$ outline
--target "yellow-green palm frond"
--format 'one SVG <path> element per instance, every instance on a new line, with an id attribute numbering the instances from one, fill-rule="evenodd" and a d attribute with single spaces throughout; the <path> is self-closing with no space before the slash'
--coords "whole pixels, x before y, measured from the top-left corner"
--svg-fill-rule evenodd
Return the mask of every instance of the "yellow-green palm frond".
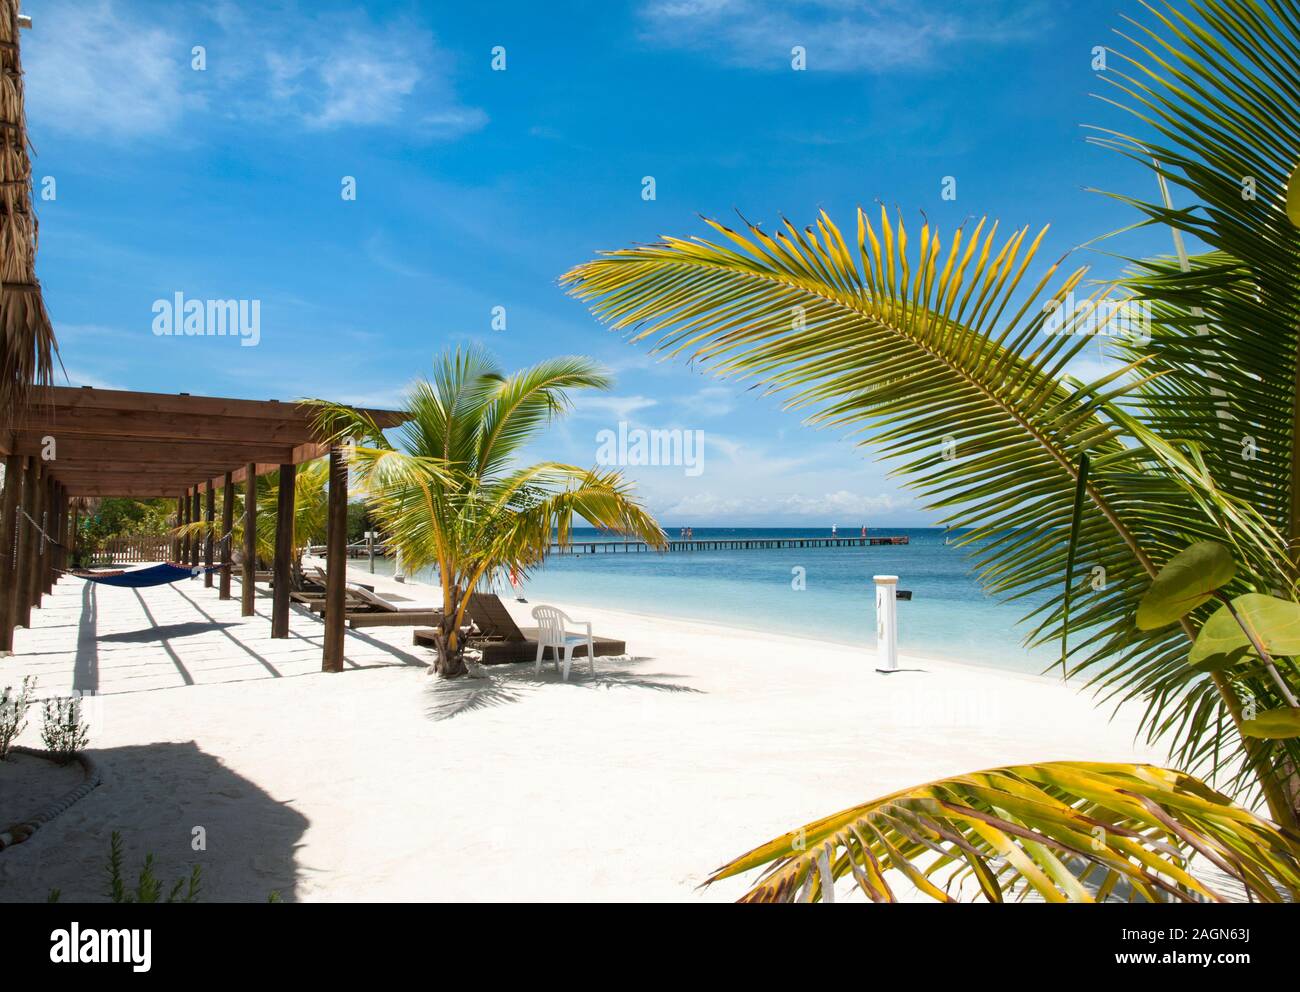
<path id="1" fill-rule="evenodd" d="M 686 356 L 719 375 L 755 382 L 819 425 L 834 427 L 900 463 L 897 470 L 955 525 L 963 526 L 986 588 L 1005 597 L 1027 599 L 1030 641 L 1056 640 L 1062 635 L 1066 568 L 1080 458 L 1091 459 L 1078 535 L 1069 660 L 1117 699 L 1145 699 L 1149 733 L 1172 730 L 1191 751 L 1222 731 L 1214 704 L 1171 728 L 1161 708 L 1187 692 L 1187 632 L 1170 629 L 1134 638 L 1132 608 L 1159 566 L 1197 537 L 1218 537 L 1216 525 L 1199 515 L 1189 494 L 1165 473 L 1149 471 L 1153 458 L 1132 437 L 1115 400 L 1144 381 L 1140 360 L 1086 385 L 1065 374 L 1070 361 L 1115 312 L 1077 294 L 1084 270 L 1071 271 L 1055 284 L 1057 264 L 1030 276 L 1038 243 L 1024 228 L 1002 239 L 984 220 L 944 242 L 926 223 L 916 236 L 883 209 L 877 225 L 861 210 L 851 243 L 825 213 L 802 231 L 789 222 L 774 235 L 751 223 L 742 234 L 710 221 L 726 242 L 666 238 L 661 243 L 610 252 L 569 272 L 563 281 L 598 317 L 667 353 Z M 1104 585 L 1083 583 L 1096 567 L 1104 570 Z"/>
<path id="2" fill-rule="evenodd" d="M 1300 899 L 1300 835 L 1276 827 L 1186 774 L 1152 766 L 1082 762 L 1049 762 L 1000 768 L 946 778 L 904 790 L 824 818 L 775 839 L 717 869 L 706 884 L 767 866 L 743 902 L 784 902 L 833 900 L 837 880 L 848 879 L 872 902 L 897 902 L 899 883 L 928 899 L 947 902 L 973 897 L 995 902 L 1029 897 L 1051 902 L 1137 901 L 1162 902 L 1224 901 L 1242 897 L 1271 903 Z M 1217 871 L 1230 880 L 1228 886 L 1212 878 Z"/>

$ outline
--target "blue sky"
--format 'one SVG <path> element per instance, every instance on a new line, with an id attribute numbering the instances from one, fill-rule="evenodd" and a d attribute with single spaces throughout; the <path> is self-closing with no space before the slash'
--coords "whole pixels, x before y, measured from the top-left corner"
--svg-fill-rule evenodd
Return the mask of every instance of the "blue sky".
<path id="1" fill-rule="evenodd" d="M 1122 116 L 1088 94 L 1108 91 L 1090 67 L 1093 46 L 1111 44 L 1129 0 L 989 0 L 851 3 L 844 0 L 647 0 L 629 3 L 227 3 L 25 0 L 36 27 L 23 36 L 35 178 L 54 177 L 56 199 L 40 201 L 40 274 L 72 384 L 287 400 L 310 395 L 389 406 L 447 343 L 482 342 L 509 368 L 561 353 L 591 354 L 618 374 L 614 392 L 584 399 L 534 453 L 593 465 L 598 431 L 618 425 L 703 430 L 705 471 L 689 477 L 679 466 L 627 469 L 665 525 L 889 526 L 931 522 L 887 471 L 831 432 L 814 432 L 767 400 L 678 364 L 659 364 L 599 325 L 555 284 L 559 274 L 601 249 L 706 231 L 697 215 L 805 222 L 821 207 L 850 224 L 854 207 L 880 199 L 950 231 L 970 215 L 999 217 L 1004 225 L 1052 223 L 1043 261 L 1134 219 L 1086 186 L 1149 192 L 1149 180 L 1114 154 L 1086 145 L 1082 123 L 1121 124 Z M 152 304 L 180 292 L 189 298 L 261 300 L 261 343 L 247 348 L 231 337 L 155 337 Z M 807 49 L 807 71 L 791 70 L 792 46 Z M 941 200 L 942 177 L 957 178 L 957 201 Z M 1107 257 L 1086 252 L 1100 276 L 1114 271 Z M 356 200 L 340 197 L 343 176 L 356 177 Z M 505 47 L 506 71 L 491 69 L 493 46 Z M 656 178 L 656 200 L 641 198 L 643 176 Z M 492 330 L 493 307 L 505 307 L 507 328 Z M 194 45 L 205 49 L 206 69 L 192 68 Z"/>

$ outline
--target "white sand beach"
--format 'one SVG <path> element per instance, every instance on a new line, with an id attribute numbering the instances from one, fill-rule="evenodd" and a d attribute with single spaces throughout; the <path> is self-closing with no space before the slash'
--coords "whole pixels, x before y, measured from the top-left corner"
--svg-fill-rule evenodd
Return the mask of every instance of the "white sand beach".
<path id="1" fill-rule="evenodd" d="M 59 582 L 29 630 L 18 630 L 15 656 L 0 660 L 0 685 L 36 674 L 38 696 L 90 689 L 91 753 L 103 770 L 104 784 L 25 842 L 0 854 L 0 900 L 41 900 L 55 887 L 66 901 L 101 898 L 110 831 L 122 831 L 131 866 L 151 851 L 164 880 L 202 865 L 204 901 L 264 901 L 274 889 L 287 901 L 388 900 L 733 900 L 746 889 L 742 880 L 696 888 L 718 864 L 809 820 L 913 783 L 988 766 L 1049 759 L 1162 760 L 1163 755 L 1135 741 L 1136 712 L 1111 713 L 1057 680 L 905 656 L 900 673 L 879 675 L 870 650 L 714 625 L 558 604 L 629 646 L 627 658 L 598 658 L 594 678 L 581 659 L 565 684 L 549 665 L 536 677 L 531 663 L 492 667 L 489 679 L 431 680 L 424 674 L 431 652 L 412 646 L 409 627 L 348 631 L 346 672 L 320 673 L 321 621 L 296 607 L 288 640 L 270 639 L 270 597 L 259 587 L 258 616 L 241 619 L 238 598 L 223 602 L 198 580 L 137 591 L 89 584 L 70 576 Z M 433 602 L 439 591 L 354 571 L 353 577 L 414 601 Z M 0 820 L 25 815 L 24 797 L 2 794 Z M 39 714 L 20 741 L 39 747 Z M 507 602 L 521 625 L 533 604 Z"/>

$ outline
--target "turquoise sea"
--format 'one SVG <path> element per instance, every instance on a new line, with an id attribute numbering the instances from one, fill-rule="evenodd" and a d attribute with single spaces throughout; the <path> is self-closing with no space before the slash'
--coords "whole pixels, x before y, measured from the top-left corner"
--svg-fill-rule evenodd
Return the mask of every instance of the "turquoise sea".
<path id="1" fill-rule="evenodd" d="M 1017 622 L 1026 610 L 1024 602 L 1003 604 L 983 594 L 964 549 L 947 545 L 941 528 L 880 528 L 869 531 L 871 536 L 908 535 L 909 545 L 861 547 L 555 555 L 524 580 L 517 594 L 533 602 L 549 600 L 684 617 L 874 647 L 875 637 L 873 574 L 897 574 L 900 589 L 912 591 L 913 598 L 898 603 L 900 651 L 1036 673 L 1048 668 L 1059 655 L 1049 646 L 1029 651 L 1020 644 L 1027 629 Z M 695 538 L 829 537 L 829 528 L 694 528 Z M 796 568 L 804 569 L 805 589 L 792 588 Z M 575 536 L 601 539 L 593 529 L 575 529 Z M 857 536 L 858 528 L 841 528 L 840 536 Z M 383 561 L 376 566 L 388 573 L 392 565 Z M 680 528 L 666 528 L 675 539 Z"/>

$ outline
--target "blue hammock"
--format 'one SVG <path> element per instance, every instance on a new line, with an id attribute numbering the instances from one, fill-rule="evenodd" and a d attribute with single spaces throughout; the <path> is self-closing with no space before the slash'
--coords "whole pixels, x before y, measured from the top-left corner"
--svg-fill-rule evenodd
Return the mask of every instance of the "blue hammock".
<path id="1" fill-rule="evenodd" d="M 218 571 L 222 566 L 218 565 L 210 567 L 199 566 L 191 567 L 164 563 L 139 569 L 112 574 L 98 576 L 81 572 L 78 577 L 100 584 L 132 588 L 142 588 L 163 585 L 191 578 L 209 571 Z"/>

